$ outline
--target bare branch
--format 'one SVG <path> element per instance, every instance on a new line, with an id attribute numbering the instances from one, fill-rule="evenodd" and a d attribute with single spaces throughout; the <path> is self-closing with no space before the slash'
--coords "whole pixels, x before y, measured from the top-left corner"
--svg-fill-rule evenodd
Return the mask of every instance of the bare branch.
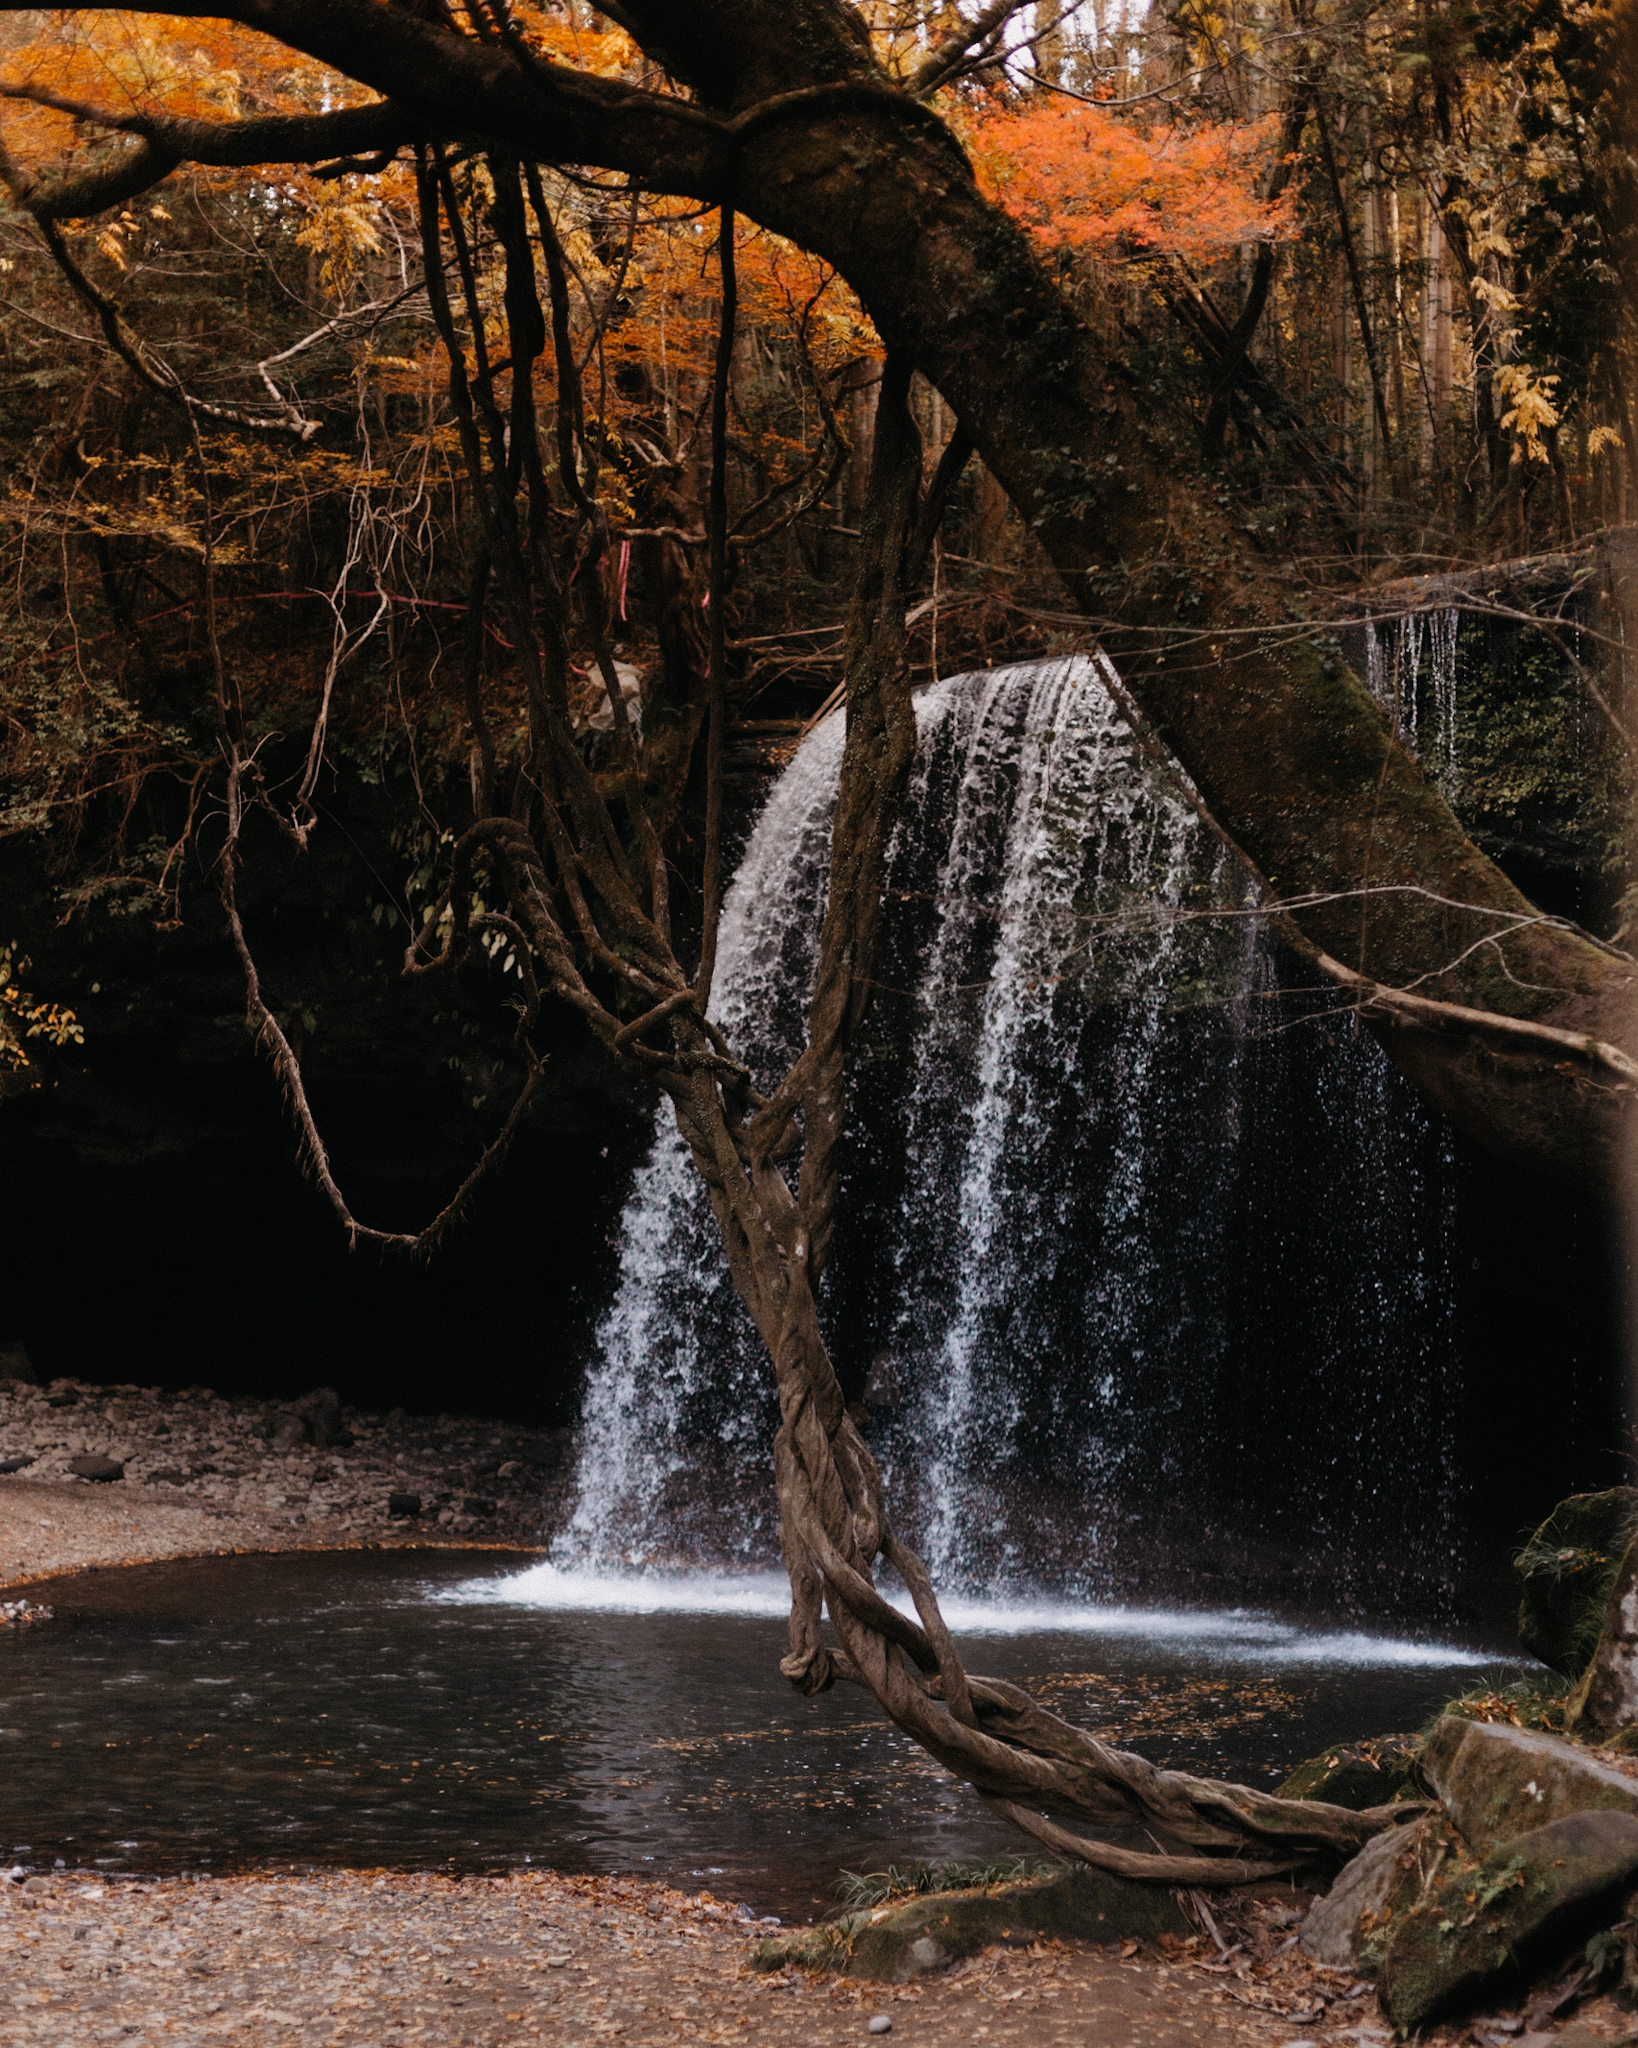
<path id="1" fill-rule="evenodd" d="M 931 52 L 905 81 L 904 90 L 917 98 L 925 97 L 950 79 L 975 52 L 993 48 L 1011 20 L 1024 11 L 1030 0 L 991 0 L 991 4 L 974 19 L 952 33 Z"/>
<path id="2" fill-rule="evenodd" d="M 142 146 L 77 178 L 46 186 L 34 181 L 25 202 L 38 219 L 82 218 L 127 200 L 160 181 L 185 160 L 213 167 L 244 168 L 267 163 L 315 162 L 367 152 L 394 151 L 414 136 L 405 113 L 387 102 L 303 116 L 252 116 L 232 121 L 210 121 L 149 112 L 122 113 L 60 95 L 26 81 L 0 83 L 0 97 L 48 107 L 110 132 L 139 138 Z"/>
<path id="3" fill-rule="evenodd" d="M 704 877 L 704 919 L 696 989 L 700 1014 L 707 1012 L 715 967 L 722 892 L 722 854 L 723 764 L 727 713 L 725 604 L 728 555 L 727 456 L 728 412 L 737 309 L 737 273 L 734 248 L 735 218 L 732 208 L 721 209 L 718 245 L 721 299 L 711 407 L 711 445 L 708 526 L 710 537 L 709 591 L 710 595 L 709 722 L 707 745 L 707 811 Z"/>
<path id="4" fill-rule="evenodd" d="M 1356 994 L 1360 1010 L 1396 1024 L 1487 1036 L 1546 1054 L 1569 1055 L 1613 1076 L 1627 1091 L 1638 1087 L 1638 1061 L 1608 1042 L 1589 1035 L 1462 1005 L 1437 1001 L 1377 983 L 1320 952 L 1314 955 L 1315 964 L 1333 981 Z"/>

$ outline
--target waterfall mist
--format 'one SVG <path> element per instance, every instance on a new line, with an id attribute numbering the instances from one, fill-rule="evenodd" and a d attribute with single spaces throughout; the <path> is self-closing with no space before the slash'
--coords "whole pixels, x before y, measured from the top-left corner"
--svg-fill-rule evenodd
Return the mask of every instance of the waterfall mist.
<path id="1" fill-rule="evenodd" d="M 1434 1121 L 1338 1004 L 1265 940 L 1240 871 L 1126 732 L 1093 661 L 1080 657 L 946 679 L 918 696 L 919 760 L 891 857 L 879 978 L 854 1064 L 851 1139 L 823 1306 L 832 1353 L 886 1474 L 891 1505 L 945 1588 L 971 1595 L 1318 1597 L 1330 1604 L 1438 1612 L 1453 1585 L 1455 1358 L 1451 1274 L 1452 1154 Z M 587 1375 L 577 1510 L 554 1553 L 561 1564 L 647 1566 L 776 1562 L 771 1375 L 729 1282 L 709 1211 L 664 1106 L 620 1224 L 620 1274 Z M 799 1049 L 815 954 L 843 729 L 837 717 L 806 740 L 756 822 L 725 909 L 717 982 L 722 1026 L 765 1086 Z"/>

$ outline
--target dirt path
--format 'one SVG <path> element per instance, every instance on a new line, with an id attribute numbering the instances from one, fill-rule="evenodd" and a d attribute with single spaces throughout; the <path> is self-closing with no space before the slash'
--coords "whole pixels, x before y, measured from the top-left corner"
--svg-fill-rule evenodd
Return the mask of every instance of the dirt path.
<path id="1" fill-rule="evenodd" d="M 65 2048 L 71 2043 L 285 2045 L 308 2048 L 524 2048 L 524 2044 L 616 2042 L 623 2048 L 752 2042 L 784 2048 L 832 2048 L 872 2040 L 871 2019 L 888 2019 L 892 2042 L 952 2048 L 1203 2048 L 1216 2044 L 1385 2046 L 1389 2035 L 1364 1988 L 1316 1975 L 1247 1922 L 1227 1930 L 1252 1944 L 1219 1964 L 1209 1943 L 1196 1954 L 1044 1944 L 1024 1952 L 991 1951 L 942 1977 L 906 1987 L 867 1986 L 793 1972 L 773 1979 L 747 1968 L 754 1941 L 721 1904 L 627 1881 L 535 1875 L 469 1880 L 347 1872 L 324 1875 L 100 1883 L 67 1876 L 0 1885 L 0 1939 L 5 1957 L 0 2043 Z M 1601 2001 L 1555 2036 L 1559 2048 L 1584 2048 L 1632 2038 L 1632 2020 Z M 1446 2045 L 1519 2041 L 1516 2014 L 1474 2028 L 1438 2029 L 1426 2040 Z"/>
<path id="2" fill-rule="evenodd" d="M 1212 2041 L 1291 2042 L 1299 2029 L 1234 2007 L 1218 1983 L 1151 1958 L 1055 1947 L 987 1956 L 943 1979 L 912 1987 L 862 1986 L 792 1974 L 771 1979 L 746 1969 L 752 1944 L 715 1903 L 617 1881 L 536 1876 L 459 1880 L 346 1873 L 324 1877 L 107 1885 L 66 1880 L 5 1889 L 8 2002 L 0 2017 L 0 2042 L 318 2042 L 383 2048 L 423 2041 L 453 2048 L 536 2041 L 618 2040 L 632 2048 L 692 2041 L 824 2044 L 867 2041 L 871 2016 L 887 2015 L 894 2040 L 908 2043 L 1153 2044 L 1153 2048 L 1204 2048 Z"/>

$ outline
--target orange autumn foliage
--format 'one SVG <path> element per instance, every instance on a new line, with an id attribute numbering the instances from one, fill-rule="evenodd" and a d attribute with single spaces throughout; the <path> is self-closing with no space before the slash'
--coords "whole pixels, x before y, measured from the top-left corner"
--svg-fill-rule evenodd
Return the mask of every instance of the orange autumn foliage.
<path id="1" fill-rule="evenodd" d="M 236 24 L 112 10 L 97 14 L 53 13 L 42 18 L 39 35 L 9 50 L 5 78 L 13 86 L 36 86 L 121 116 L 145 110 L 220 121 L 258 113 L 304 112 L 316 105 L 353 105 L 371 97 L 349 80 Z M 5 115 L 9 140 L 35 160 L 83 151 L 91 139 L 68 115 L 20 101 L 8 104 Z"/>
<path id="2" fill-rule="evenodd" d="M 1295 193 L 1266 204 L 1255 192 L 1256 177 L 1267 161 L 1279 122 L 1142 127 L 1088 103 L 1040 98 L 1019 109 L 993 107 L 966 123 L 966 139 L 984 189 L 1047 246 L 1103 256 L 1173 254 L 1198 263 L 1219 259 L 1247 242 L 1290 239 L 1296 232 Z"/>
<path id="3" fill-rule="evenodd" d="M 1099 107 L 1046 98 L 974 104 L 952 95 L 943 108 L 969 147 L 985 189 L 1048 245 L 1108 256 L 1170 252 L 1200 261 L 1292 230 L 1291 202 L 1264 205 L 1254 187 L 1273 145 L 1273 124 L 1142 127 Z M 623 193 L 593 194 L 547 174 L 547 196 L 577 284 L 577 346 L 593 335 L 587 399 L 602 431 L 617 445 L 642 425 L 656 394 L 682 442 L 692 446 L 716 341 L 718 216 L 687 200 L 644 195 L 633 223 Z M 7 79 L 121 114 L 143 108 L 221 120 L 332 107 L 368 98 L 353 82 L 231 23 L 112 11 L 92 15 L 45 13 L 6 54 Z M 823 438 L 837 372 L 881 347 L 854 293 L 816 258 L 741 218 L 736 225 L 741 325 L 781 368 L 783 410 L 755 409 L 750 375 L 735 396 L 769 486 L 803 472 Z M 184 175 L 220 193 L 257 186 L 256 206 L 318 260 L 312 319 L 390 285 L 379 262 L 413 236 L 413 171 L 403 160 L 367 179 L 317 180 L 297 165 L 266 172 L 192 170 Z M 642 78 L 644 61 L 629 37 L 585 12 L 519 0 L 516 19 L 539 56 L 606 77 Z M 13 99 L 0 104 L 0 134 L 15 158 L 40 174 L 72 173 L 110 148 L 110 137 L 60 111 Z M 383 393 L 429 398 L 444 375 L 432 336 L 407 330 L 365 352 L 358 367 Z M 118 272 L 150 215 L 165 219 L 163 192 L 140 209 L 75 227 Z M 508 353 L 501 296 L 485 284 L 482 319 L 493 355 Z M 482 244 L 486 176 L 480 164 L 461 173 L 475 239 Z M 602 485 L 618 518 L 628 511 L 619 470 L 605 471 Z M 534 368 L 543 403 L 556 400 L 551 351 Z"/>

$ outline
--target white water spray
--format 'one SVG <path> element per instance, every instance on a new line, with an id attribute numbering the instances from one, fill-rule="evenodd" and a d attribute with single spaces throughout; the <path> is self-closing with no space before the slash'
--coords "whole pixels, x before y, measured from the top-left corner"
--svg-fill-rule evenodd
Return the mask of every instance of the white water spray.
<path id="1" fill-rule="evenodd" d="M 1373 620 L 1365 626 L 1366 681 L 1373 694 L 1397 716 L 1404 738 L 1435 779 L 1448 802 L 1455 803 L 1459 789 L 1458 713 L 1459 709 L 1458 652 L 1459 611 L 1451 608 L 1410 613 L 1379 628 Z"/>
<path id="2" fill-rule="evenodd" d="M 1368 1041 L 1314 1042 L 1323 994 L 1288 998 L 1236 872 L 1175 791 L 1136 751 L 1092 660 L 1071 659 L 948 679 L 918 696 L 919 760 L 890 860 L 879 986 L 856 1053 L 842 1207 L 821 1309 L 844 1386 L 871 1395 L 869 1430 L 895 1511 L 945 1587 L 994 1598 L 1051 1590 L 1101 1598 L 1177 1566 L 1261 1569 L 1279 1539 L 1355 1571 L 1374 1541 L 1401 1579 L 1433 1573 L 1449 1504 L 1447 1151 Z M 587 1379 L 576 1513 L 553 1552 L 559 1571 L 765 1566 L 775 1559 L 771 1373 L 729 1282 L 708 1205 L 664 1106 L 620 1225 L 619 1275 Z M 843 725 L 837 717 L 810 736 L 767 800 L 725 903 L 716 988 L 722 1027 L 765 1087 L 799 1051 L 814 970 Z M 1408 1494 L 1408 1529 L 1384 1536 Z M 1271 1483 L 1284 1497 L 1246 1508 Z"/>

